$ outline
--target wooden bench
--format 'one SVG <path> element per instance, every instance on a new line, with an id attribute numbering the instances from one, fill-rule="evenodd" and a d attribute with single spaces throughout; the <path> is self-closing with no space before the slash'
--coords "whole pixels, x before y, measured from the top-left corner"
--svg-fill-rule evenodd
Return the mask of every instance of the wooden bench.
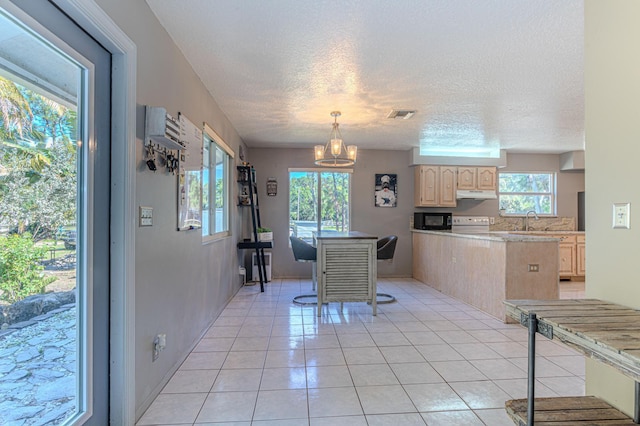
<path id="1" fill-rule="evenodd" d="M 593 396 L 585 396 L 581 397 L 567 397 L 535 398 L 535 425 L 555 426 L 566 425 L 635 425 L 632 419 L 607 403 Z M 528 400 L 524 399 L 508 400 L 505 405 L 507 413 L 517 425 L 527 425 Z"/>
<path id="2" fill-rule="evenodd" d="M 569 300 L 505 300 L 507 315 L 529 328 L 529 386 L 527 399 L 511 400 L 506 402 L 507 412 L 517 425 L 532 425 L 535 417 L 535 425 L 566 425 L 570 424 L 591 425 L 626 425 L 639 424 L 640 418 L 640 312 L 624 306 L 593 299 L 573 299 Z M 632 419 L 607 403 L 595 397 L 535 398 L 534 388 L 535 378 L 535 333 L 543 334 L 546 338 L 559 340 L 587 356 L 611 366 L 635 380 L 636 404 L 634 411 L 636 419 Z"/>

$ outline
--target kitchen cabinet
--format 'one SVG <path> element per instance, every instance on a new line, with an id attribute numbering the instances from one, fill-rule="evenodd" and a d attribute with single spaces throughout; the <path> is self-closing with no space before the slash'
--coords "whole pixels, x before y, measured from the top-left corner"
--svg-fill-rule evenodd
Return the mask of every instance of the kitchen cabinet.
<path id="1" fill-rule="evenodd" d="M 584 235 L 579 235 L 575 238 L 577 239 L 576 246 L 576 275 L 585 277 L 586 273 L 585 261 L 586 259 L 586 243 Z"/>
<path id="2" fill-rule="evenodd" d="M 554 236 L 560 239 L 559 245 L 560 263 L 560 277 L 565 278 L 584 277 L 586 274 L 585 259 L 585 235 L 578 233 L 576 234 L 558 234 Z"/>
<path id="3" fill-rule="evenodd" d="M 457 188 L 463 190 L 473 190 L 477 189 L 477 167 L 458 167 L 458 183 Z"/>
<path id="4" fill-rule="evenodd" d="M 576 275 L 575 268 L 575 254 L 576 250 L 575 243 L 575 237 L 570 238 L 566 236 L 564 241 L 560 241 L 559 246 L 559 255 L 560 259 L 559 266 L 559 273 L 560 277 L 569 277 Z M 566 241 L 567 238 L 573 241 Z"/>
<path id="5" fill-rule="evenodd" d="M 456 197 L 457 177 L 457 168 L 453 166 L 434 166 L 425 165 L 421 166 L 417 166 L 414 171 L 414 205 L 417 207 L 455 207 L 457 203 Z"/>
<path id="6" fill-rule="evenodd" d="M 477 185 L 479 190 L 497 190 L 497 167 L 478 167 L 477 169 L 478 181 Z"/>
<path id="7" fill-rule="evenodd" d="M 457 189 L 462 190 L 488 190 L 495 191 L 497 186 L 497 171 L 496 167 L 458 167 L 457 170 L 458 176 Z"/>

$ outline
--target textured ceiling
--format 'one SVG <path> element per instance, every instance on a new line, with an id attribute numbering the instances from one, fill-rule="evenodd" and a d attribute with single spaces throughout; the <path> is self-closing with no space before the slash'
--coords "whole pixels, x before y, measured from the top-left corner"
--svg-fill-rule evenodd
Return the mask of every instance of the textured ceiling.
<path id="1" fill-rule="evenodd" d="M 371 149 L 407 149 L 418 146 L 473 150 L 497 147 L 512 152 L 534 152 L 555 153 L 584 149 L 583 26 L 583 2 L 574 0 L 392 0 L 187 0 L 146 0 L 149 5 L 249 147 L 304 147 L 326 142 L 332 127 L 331 110 L 343 112 L 338 120 L 345 143 Z M 385 118 L 393 108 L 418 110 L 410 120 Z"/>

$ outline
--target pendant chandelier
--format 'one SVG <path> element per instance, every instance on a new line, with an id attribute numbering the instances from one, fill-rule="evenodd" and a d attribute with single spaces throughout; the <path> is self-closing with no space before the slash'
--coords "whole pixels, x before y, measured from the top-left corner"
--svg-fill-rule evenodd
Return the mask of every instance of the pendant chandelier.
<path id="1" fill-rule="evenodd" d="M 315 164 L 320 166 L 339 167 L 351 166 L 355 164 L 357 155 L 357 146 L 353 145 L 345 147 L 339 128 L 337 121 L 337 117 L 341 115 L 340 111 L 334 111 L 330 113 L 334 118 L 333 128 L 331 132 L 330 139 L 325 146 L 321 145 L 314 146 L 315 158 Z"/>

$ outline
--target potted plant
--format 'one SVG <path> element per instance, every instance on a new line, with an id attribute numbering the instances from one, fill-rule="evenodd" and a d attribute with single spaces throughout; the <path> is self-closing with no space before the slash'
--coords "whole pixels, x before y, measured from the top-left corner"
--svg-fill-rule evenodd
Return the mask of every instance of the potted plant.
<path id="1" fill-rule="evenodd" d="M 260 227 L 257 229 L 258 235 L 258 241 L 272 241 L 273 239 L 273 233 L 271 229 L 266 227 Z"/>

